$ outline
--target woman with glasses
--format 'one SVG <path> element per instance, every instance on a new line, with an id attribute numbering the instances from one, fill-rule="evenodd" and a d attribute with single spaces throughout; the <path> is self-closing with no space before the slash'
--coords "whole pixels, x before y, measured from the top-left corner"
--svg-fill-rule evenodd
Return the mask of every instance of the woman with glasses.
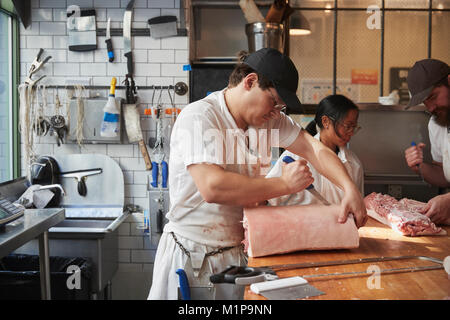
<path id="1" fill-rule="evenodd" d="M 330 149 L 335 152 L 347 170 L 351 178 L 363 195 L 364 185 L 362 164 L 355 154 L 350 150 L 346 146 L 354 135 L 362 128 L 358 126 L 358 119 L 359 111 L 357 106 L 349 99 L 342 95 L 330 95 L 322 100 L 319 104 L 314 120 L 309 123 L 306 129 L 315 139 L 319 140 Z M 344 192 L 323 176 L 319 174 L 315 168 L 308 163 L 314 182 L 313 182 L 315 189 L 331 203 L 336 204 L 340 204 L 344 196 Z M 292 196 L 283 196 L 269 200 L 270 205 L 291 205 L 320 203 L 321 202 L 308 192 L 304 190 Z M 300 157 L 286 150 L 282 155 L 266 177 L 268 178 L 273 177 L 280 176 L 282 172 L 283 161 L 283 157 L 290 156 L 296 160 L 300 159 Z"/>

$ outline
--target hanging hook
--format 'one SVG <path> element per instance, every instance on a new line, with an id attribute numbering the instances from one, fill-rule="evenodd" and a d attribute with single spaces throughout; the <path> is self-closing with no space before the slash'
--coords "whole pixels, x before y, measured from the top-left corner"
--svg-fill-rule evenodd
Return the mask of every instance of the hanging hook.
<path id="1" fill-rule="evenodd" d="M 174 108 L 175 107 L 173 101 L 172 97 L 170 93 L 170 85 L 167 89 L 171 104 L 171 108 Z"/>
<path id="2" fill-rule="evenodd" d="M 152 108 L 154 105 L 154 101 L 155 91 L 156 91 L 155 87 L 153 87 L 153 91 L 152 95 L 151 104 Z"/>

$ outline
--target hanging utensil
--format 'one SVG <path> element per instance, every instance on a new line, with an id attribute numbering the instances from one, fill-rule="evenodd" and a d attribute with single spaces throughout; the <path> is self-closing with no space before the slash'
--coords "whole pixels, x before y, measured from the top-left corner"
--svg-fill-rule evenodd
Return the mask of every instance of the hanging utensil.
<path id="1" fill-rule="evenodd" d="M 110 26 L 111 18 L 108 18 L 107 25 L 106 34 L 106 38 L 105 42 L 107 46 L 108 60 L 109 62 L 113 62 L 114 60 L 114 54 L 111 37 L 110 32 Z"/>

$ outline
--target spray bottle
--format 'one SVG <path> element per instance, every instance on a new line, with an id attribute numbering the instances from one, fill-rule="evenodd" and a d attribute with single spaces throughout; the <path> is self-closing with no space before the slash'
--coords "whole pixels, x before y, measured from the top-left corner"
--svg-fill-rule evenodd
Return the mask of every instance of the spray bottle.
<path id="1" fill-rule="evenodd" d="M 115 137 L 118 135 L 119 125 L 119 118 L 120 112 L 117 107 L 115 97 L 115 88 L 117 80 L 114 76 L 111 81 L 109 97 L 105 106 L 103 109 L 104 115 L 101 127 L 100 135 L 103 137 Z"/>

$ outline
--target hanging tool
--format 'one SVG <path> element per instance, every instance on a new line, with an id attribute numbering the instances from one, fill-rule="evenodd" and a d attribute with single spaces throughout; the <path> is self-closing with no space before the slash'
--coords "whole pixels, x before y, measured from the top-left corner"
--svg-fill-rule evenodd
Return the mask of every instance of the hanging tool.
<path id="1" fill-rule="evenodd" d="M 96 13 L 95 9 L 83 9 L 76 12 L 75 10 L 67 13 L 67 23 L 68 43 L 68 47 L 70 51 L 82 52 L 87 51 L 92 51 L 97 49 L 96 24 Z"/>
<path id="2" fill-rule="evenodd" d="M 59 98 L 58 93 L 56 93 L 55 100 L 55 112 L 56 114 L 50 118 L 50 121 L 52 130 L 56 135 L 57 146 L 59 147 L 60 145 L 64 143 L 64 139 L 68 132 L 68 127 L 67 127 L 65 118 L 61 114 L 61 109 L 62 105 Z"/>
<path id="3" fill-rule="evenodd" d="M 184 270 L 180 268 L 181 269 L 177 269 L 176 272 L 178 274 L 179 278 L 179 287 L 181 295 L 181 298 L 184 300 L 191 300 L 189 282 L 187 276 Z"/>
<path id="4" fill-rule="evenodd" d="M 131 0 L 128 4 L 124 14 L 123 33 L 125 57 L 127 57 L 127 74 L 124 82 L 126 86 L 126 103 L 124 107 L 124 114 L 126 129 L 129 141 L 130 143 L 138 142 L 140 150 L 143 156 L 147 170 L 152 170 L 152 164 L 144 141 L 140 124 L 140 116 L 137 109 L 136 100 L 136 88 L 133 76 L 133 64 L 131 48 L 131 29 L 132 9 L 134 4 L 134 0 Z"/>
<path id="5" fill-rule="evenodd" d="M 131 46 L 131 25 L 133 9 L 134 4 L 134 0 L 130 0 L 127 6 L 124 14 L 123 27 L 124 53 L 125 51 L 124 55 L 127 59 L 127 69 L 128 73 L 127 75 L 128 77 L 132 77 L 133 71 L 133 60 Z"/>
<path id="6" fill-rule="evenodd" d="M 162 161 L 161 163 L 162 169 L 162 188 L 167 188 L 168 170 L 168 165 L 166 161 Z"/>
<path id="7" fill-rule="evenodd" d="M 158 186 L 159 167 L 159 166 L 157 162 L 152 162 L 152 179 L 151 186 L 155 188 L 159 187 Z"/>
<path id="8" fill-rule="evenodd" d="M 161 16 L 152 18 L 148 20 L 150 31 L 150 36 L 157 39 L 160 38 L 175 36 L 177 35 L 177 17 L 168 15 L 169 16 Z"/>
<path id="9" fill-rule="evenodd" d="M 63 177 L 70 178 L 75 178 L 78 182 L 77 188 L 80 196 L 86 196 L 87 192 L 87 189 L 85 181 L 87 176 L 95 175 L 98 174 L 102 173 L 102 169 L 100 168 L 93 168 L 95 169 L 79 170 L 66 172 L 62 172 L 59 174 Z"/>
<path id="10" fill-rule="evenodd" d="M 306 188 L 307 192 L 308 191 L 325 205 L 330 205 L 330 203 L 315 189 L 313 183 Z M 283 162 L 288 163 L 294 162 L 295 161 L 292 157 L 288 156 L 284 156 L 286 157 L 283 157 Z M 287 204 L 290 200 L 292 198 L 293 194 L 291 194 L 287 200 L 286 199 L 285 204 Z"/>
<path id="11" fill-rule="evenodd" d="M 106 38 L 105 42 L 107 46 L 108 60 L 109 62 L 113 62 L 114 60 L 114 54 L 111 37 L 110 32 L 110 26 L 111 18 L 108 18 L 107 25 L 106 34 Z"/>
<path id="12" fill-rule="evenodd" d="M 103 137 L 117 137 L 119 130 L 119 118 L 120 112 L 116 105 L 115 94 L 115 88 L 117 80 L 114 76 L 111 81 L 109 97 L 105 106 L 103 109 L 104 113 L 100 134 Z"/>
<path id="13" fill-rule="evenodd" d="M 28 75 L 24 83 L 32 87 L 36 85 L 36 83 L 43 79 L 47 75 L 42 75 L 42 76 L 34 80 L 32 79 L 32 75 L 34 74 L 41 69 L 44 65 L 46 63 L 52 58 L 51 56 L 47 56 L 44 60 L 40 60 L 42 54 L 44 50 L 41 47 L 36 57 L 30 67 Z"/>

